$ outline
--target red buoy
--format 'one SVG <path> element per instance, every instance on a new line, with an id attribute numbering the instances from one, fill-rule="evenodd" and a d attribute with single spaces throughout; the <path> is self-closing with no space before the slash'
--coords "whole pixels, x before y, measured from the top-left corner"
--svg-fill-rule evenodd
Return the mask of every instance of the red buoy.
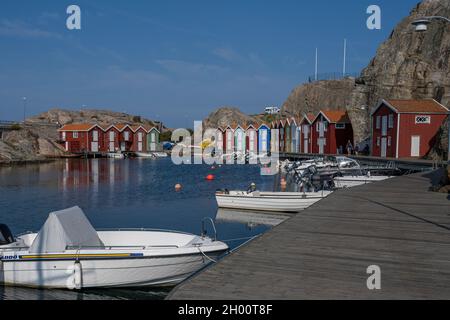
<path id="1" fill-rule="evenodd" d="M 206 176 L 206 180 L 211 181 L 215 179 L 215 176 L 211 174 L 210 174 Z"/>

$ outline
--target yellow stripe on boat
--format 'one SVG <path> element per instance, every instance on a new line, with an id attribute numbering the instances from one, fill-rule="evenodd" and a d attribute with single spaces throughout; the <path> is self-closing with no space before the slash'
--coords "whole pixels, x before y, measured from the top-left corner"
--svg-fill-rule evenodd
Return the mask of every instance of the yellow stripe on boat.
<path id="1" fill-rule="evenodd" d="M 20 257 L 23 259 L 55 259 L 80 258 L 86 258 L 107 257 L 129 257 L 133 255 L 129 254 L 50 254 L 48 255 L 24 255 Z"/>

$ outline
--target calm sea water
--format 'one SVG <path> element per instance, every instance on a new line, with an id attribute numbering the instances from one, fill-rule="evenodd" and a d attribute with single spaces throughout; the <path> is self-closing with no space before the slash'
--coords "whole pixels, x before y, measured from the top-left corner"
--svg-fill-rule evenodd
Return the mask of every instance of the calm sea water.
<path id="1" fill-rule="evenodd" d="M 206 165 L 191 165 L 175 166 L 169 158 L 156 160 L 144 159 L 128 159 L 124 160 L 102 159 L 74 159 L 59 161 L 52 163 L 0 168 L 0 222 L 8 225 L 14 234 L 30 231 L 38 231 L 45 221 L 50 212 L 63 209 L 77 205 L 81 207 L 95 228 L 157 228 L 183 231 L 197 234 L 201 233 L 201 220 L 205 217 L 215 218 L 218 234 L 218 239 L 222 240 L 251 237 L 265 232 L 272 226 L 282 221 L 285 216 L 257 214 L 224 210 L 218 211 L 214 196 L 215 190 L 220 188 L 237 189 L 246 189 L 251 182 L 255 182 L 260 190 L 271 191 L 277 188 L 278 177 L 260 176 L 260 167 L 247 165 L 226 165 L 214 168 Z M 136 290 L 117 289 L 90 290 L 79 293 L 61 290 L 40 290 L 6 287 L 0 287 L 0 299 L 162 299 L 168 293 L 168 289 L 156 289 L 148 288 Z M 245 240 L 228 242 L 231 248 L 241 245 Z M 213 182 L 204 180 L 207 174 L 214 174 L 216 178 Z M 183 187 L 180 192 L 175 192 L 174 187 L 179 182 Z"/>

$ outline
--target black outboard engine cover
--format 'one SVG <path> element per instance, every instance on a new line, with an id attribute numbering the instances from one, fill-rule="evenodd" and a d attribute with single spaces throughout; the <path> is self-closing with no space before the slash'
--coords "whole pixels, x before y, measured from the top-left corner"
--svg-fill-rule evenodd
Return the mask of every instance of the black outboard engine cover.
<path id="1" fill-rule="evenodd" d="M 1 224 L 0 225 L 0 245 L 5 245 L 10 244 L 15 242 L 14 238 L 10 230 L 7 225 Z"/>

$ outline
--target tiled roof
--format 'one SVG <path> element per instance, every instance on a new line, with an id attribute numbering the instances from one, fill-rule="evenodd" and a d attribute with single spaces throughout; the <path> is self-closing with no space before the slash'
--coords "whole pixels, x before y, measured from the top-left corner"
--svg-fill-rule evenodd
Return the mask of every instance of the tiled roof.
<path id="1" fill-rule="evenodd" d="M 306 116 L 310 122 L 313 122 L 314 121 L 316 116 L 312 113 L 308 113 Z"/>
<path id="2" fill-rule="evenodd" d="M 432 99 L 425 99 L 423 100 L 386 100 L 386 102 L 400 113 L 447 113 L 448 109 L 443 106 L 436 101 Z"/>
<path id="3" fill-rule="evenodd" d="M 120 131 L 124 130 L 126 126 L 130 126 L 127 124 L 115 124 L 114 126 Z"/>
<path id="4" fill-rule="evenodd" d="M 332 123 L 350 123 L 350 120 L 346 111 L 332 110 L 322 110 L 321 113 Z"/>
<path id="5" fill-rule="evenodd" d="M 65 125 L 57 131 L 88 131 L 95 126 L 97 125 L 95 124 L 67 124 L 69 125 Z"/>

